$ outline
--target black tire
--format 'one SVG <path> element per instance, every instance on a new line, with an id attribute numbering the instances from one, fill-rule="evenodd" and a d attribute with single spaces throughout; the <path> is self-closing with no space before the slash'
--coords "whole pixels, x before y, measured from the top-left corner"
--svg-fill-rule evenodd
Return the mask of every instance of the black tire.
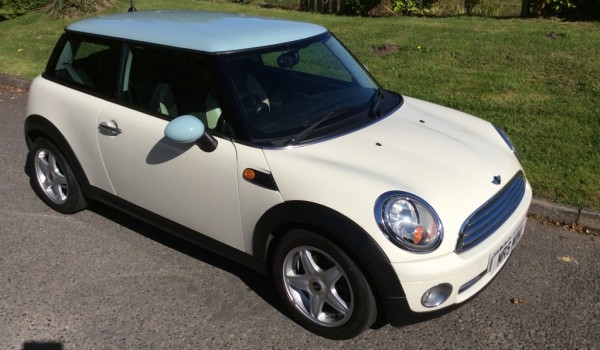
<path id="1" fill-rule="evenodd" d="M 64 214 L 71 214 L 82 210 L 86 208 L 87 204 L 78 182 L 62 152 L 52 143 L 46 139 L 41 137 L 34 140 L 28 156 L 28 166 L 30 170 L 30 182 L 34 191 L 43 202 L 53 209 Z"/>
<path id="2" fill-rule="evenodd" d="M 341 248 L 322 236 L 305 230 L 293 230 L 288 233 L 278 242 L 273 255 L 273 273 L 278 293 L 297 322 L 311 332 L 329 339 L 350 339 L 360 334 L 373 324 L 377 315 L 377 303 L 368 282 L 360 269 Z"/>

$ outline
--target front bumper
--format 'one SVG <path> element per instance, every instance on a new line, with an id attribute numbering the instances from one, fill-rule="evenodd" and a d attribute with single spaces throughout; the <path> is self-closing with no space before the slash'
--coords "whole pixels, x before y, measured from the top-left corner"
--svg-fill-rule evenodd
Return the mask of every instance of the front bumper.
<path id="1" fill-rule="evenodd" d="M 391 263 L 400 281 L 405 293 L 408 306 L 413 312 L 425 312 L 437 310 L 466 301 L 484 288 L 503 267 L 508 259 L 503 259 L 499 264 L 490 267 L 490 261 L 506 244 L 510 240 L 514 241 L 513 248 L 524 231 L 526 220 L 527 211 L 532 198 L 531 187 L 527 184 L 525 194 L 520 204 L 511 216 L 497 231 L 476 247 L 470 250 L 459 253 L 455 252 L 428 260 L 422 260 L 414 262 Z M 426 307 L 422 302 L 423 295 L 432 288 L 446 283 L 452 287 L 451 291 L 445 300 L 438 305 Z"/>

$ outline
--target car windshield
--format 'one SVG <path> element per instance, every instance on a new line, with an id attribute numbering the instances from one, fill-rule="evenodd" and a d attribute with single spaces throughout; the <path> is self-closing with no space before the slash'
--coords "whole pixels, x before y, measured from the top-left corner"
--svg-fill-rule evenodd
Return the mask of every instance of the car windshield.
<path id="1" fill-rule="evenodd" d="M 373 120 L 369 116 L 375 115 L 368 109 L 374 105 L 379 105 L 378 100 L 382 93 L 377 83 L 343 46 L 330 33 L 309 40 L 273 47 L 263 50 L 232 55 L 226 61 L 228 71 L 235 88 L 238 105 L 243 114 L 250 138 L 257 143 L 273 145 L 286 145 L 299 143 L 319 137 L 330 136 Z"/>

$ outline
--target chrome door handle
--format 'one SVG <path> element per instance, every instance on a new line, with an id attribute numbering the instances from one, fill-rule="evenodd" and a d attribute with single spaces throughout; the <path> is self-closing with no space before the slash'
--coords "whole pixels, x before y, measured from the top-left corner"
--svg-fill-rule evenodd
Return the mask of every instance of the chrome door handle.
<path id="1" fill-rule="evenodd" d="M 105 122 L 101 122 L 98 127 L 99 130 L 101 134 L 109 136 L 116 136 L 122 133 L 121 129 L 115 126 L 112 126 Z"/>

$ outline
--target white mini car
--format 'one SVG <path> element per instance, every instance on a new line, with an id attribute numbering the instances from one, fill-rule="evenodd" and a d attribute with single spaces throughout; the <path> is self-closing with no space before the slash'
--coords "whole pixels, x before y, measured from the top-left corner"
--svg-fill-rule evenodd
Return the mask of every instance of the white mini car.
<path id="1" fill-rule="evenodd" d="M 53 52 L 44 73 L 31 83 L 24 134 L 30 151 L 28 161 L 33 189 L 46 204 L 64 214 L 85 209 L 88 199 L 103 202 L 243 264 L 272 275 L 278 291 L 296 322 L 315 333 L 331 339 L 352 338 L 382 319 L 396 326 L 411 312 L 428 312 L 460 303 L 475 295 L 496 275 L 521 237 L 532 193 L 509 139 L 491 123 L 444 107 L 400 95 L 384 89 L 327 29 L 313 24 L 211 12 L 143 11 L 85 19 L 68 26 Z"/>

